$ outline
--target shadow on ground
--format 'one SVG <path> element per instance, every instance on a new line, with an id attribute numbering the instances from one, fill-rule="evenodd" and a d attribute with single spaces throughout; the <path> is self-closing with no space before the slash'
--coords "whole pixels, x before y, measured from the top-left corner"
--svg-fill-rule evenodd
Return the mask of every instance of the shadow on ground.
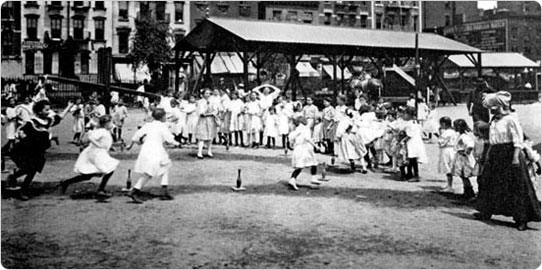
<path id="1" fill-rule="evenodd" d="M 438 207 L 465 208 L 471 208 L 472 204 L 457 197 L 432 191 L 404 191 L 384 189 L 376 189 L 317 186 L 300 184 L 298 185 L 300 189 L 297 191 L 290 189 L 286 181 L 280 181 L 272 184 L 245 186 L 247 190 L 237 193 L 241 195 L 271 195 L 305 197 L 336 198 L 356 201 L 362 203 L 369 203 L 377 206 L 397 208 L 407 208 L 418 209 Z M 95 192 L 97 185 L 92 182 L 77 183 L 69 187 L 65 195 L 61 194 L 59 188 L 57 188 L 58 182 L 37 182 L 32 185 L 30 196 L 60 196 L 67 197 L 78 200 L 90 200 L 95 198 Z M 231 186 L 221 185 L 181 185 L 177 186 L 170 186 L 169 190 L 171 195 L 183 197 L 183 195 L 201 193 L 233 193 Z M 161 191 L 159 187 L 152 187 L 144 190 L 142 197 L 147 200 L 158 199 Z M 17 191 L 9 191 L 4 189 L 5 183 L 3 180 L 2 185 L 2 196 L 4 199 L 11 198 L 17 198 L 18 194 Z M 109 186 L 108 189 L 116 197 L 125 195 L 121 186 Z M 432 187 L 436 190 L 437 187 Z"/>

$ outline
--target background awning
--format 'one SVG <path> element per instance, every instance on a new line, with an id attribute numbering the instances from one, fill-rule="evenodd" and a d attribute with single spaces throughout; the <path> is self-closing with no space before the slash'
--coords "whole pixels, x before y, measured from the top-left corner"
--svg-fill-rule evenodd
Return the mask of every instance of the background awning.
<path id="1" fill-rule="evenodd" d="M 333 65 L 322 65 L 323 70 L 332 78 L 333 78 Z M 344 73 L 344 79 L 347 80 L 351 78 L 353 76 L 347 68 L 345 68 Z M 338 66 L 336 71 L 337 71 L 336 75 L 338 80 L 342 79 L 342 75 L 341 70 Z"/>
<path id="2" fill-rule="evenodd" d="M 242 61 L 236 53 L 230 53 L 224 52 L 222 53 L 218 53 L 214 58 L 211 64 L 211 74 L 243 74 L 243 65 Z M 196 56 L 195 59 L 197 61 L 198 65 L 195 66 L 197 70 L 196 73 L 199 73 L 200 68 L 199 67 L 203 65 L 203 58 L 199 56 Z M 249 62 L 248 74 L 256 74 L 256 68 Z"/>
<path id="3" fill-rule="evenodd" d="M 310 63 L 306 62 L 300 62 L 296 65 L 296 69 L 299 73 L 299 77 L 318 77 L 320 76 L 320 72 L 319 72 L 312 67 Z"/>
<path id="4" fill-rule="evenodd" d="M 512 52 L 496 52 L 494 53 L 482 53 L 482 67 L 487 68 L 525 68 L 523 67 L 534 68 L 541 66 L 522 55 L 518 53 Z M 448 57 L 448 61 L 460 68 L 475 68 L 474 64 L 464 55 L 452 55 Z"/>

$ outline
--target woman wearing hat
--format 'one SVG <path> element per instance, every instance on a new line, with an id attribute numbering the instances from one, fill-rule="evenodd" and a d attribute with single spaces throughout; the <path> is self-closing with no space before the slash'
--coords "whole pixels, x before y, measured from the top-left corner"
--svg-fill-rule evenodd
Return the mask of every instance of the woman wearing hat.
<path id="1" fill-rule="evenodd" d="M 529 178 L 524 155 L 521 150 L 523 146 L 523 131 L 517 119 L 510 114 L 511 93 L 503 91 L 498 92 L 484 95 L 483 106 L 490 109 L 493 116 L 489 129 L 489 141 L 490 145 L 479 181 L 479 191 L 476 208 L 480 212 L 473 215 L 480 220 L 488 220 L 494 215 L 512 216 L 517 225 L 517 230 L 527 230 L 527 221 L 540 221 L 540 202 L 536 199 L 535 192 Z"/>

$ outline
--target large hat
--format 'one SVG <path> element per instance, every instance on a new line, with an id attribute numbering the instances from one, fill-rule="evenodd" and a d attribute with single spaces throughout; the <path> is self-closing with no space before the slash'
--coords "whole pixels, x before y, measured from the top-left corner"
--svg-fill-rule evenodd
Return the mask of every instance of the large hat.
<path id="1" fill-rule="evenodd" d="M 484 94 L 482 103 L 484 107 L 488 108 L 492 108 L 497 107 L 507 108 L 510 106 L 510 102 L 512 97 L 510 93 L 506 91 L 500 91 L 496 93 L 492 93 Z"/>

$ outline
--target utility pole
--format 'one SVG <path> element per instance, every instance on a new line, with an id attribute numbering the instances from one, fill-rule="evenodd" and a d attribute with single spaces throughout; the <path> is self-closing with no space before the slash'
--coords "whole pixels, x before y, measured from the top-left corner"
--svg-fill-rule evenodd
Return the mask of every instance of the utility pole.
<path id="1" fill-rule="evenodd" d="M 415 101 L 416 117 L 417 119 L 418 105 L 418 100 L 417 102 L 418 97 L 418 93 L 420 85 L 420 70 L 419 51 L 419 35 L 416 31 L 415 36 L 415 70 L 416 68 L 415 88 L 414 92 L 415 96 Z"/>

